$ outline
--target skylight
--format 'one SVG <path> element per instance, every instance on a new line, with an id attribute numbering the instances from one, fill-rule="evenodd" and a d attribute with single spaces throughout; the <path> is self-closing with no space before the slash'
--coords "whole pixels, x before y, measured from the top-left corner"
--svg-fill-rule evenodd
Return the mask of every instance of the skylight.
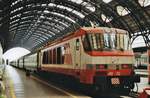
<path id="1" fill-rule="evenodd" d="M 82 0 L 69 0 L 78 4 L 80 4 L 84 1 Z"/>
<path id="2" fill-rule="evenodd" d="M 57 15 L 66 19 L 73 22 L 73 23 L 77 23 L 75 21 L 68 17 L 62 14 L 54 12 L 51 12 L 51 14 Z"/>
<path id="3" fill-rule="evenodd" d="M 112 17 L 106 17 L 106 15 L 102 14 L 101 13 L 101 17 L 104 22 L 106 22 L 106 23 L 111 21 L 112 19 Z"/>
<path id="4" fill-rule="evenodd" d="M 108 3 L 112 1 L 113 0 L 102 0 L 104 3 Z"/>
<path id="5" fill-rule="evenodd" d="M 77 4 L 81 4 L 82 5 L 86 8 L 93 12 L 95 11 L 95 7 L 89 3 L 82 0 L 69 0 Z M 110 0 L 108 0 L 108 1 L 109 1 Z"/>
<path id="6" fill-rule="evenodd" d="M 65 6 L 53 4 L 54 3 L 49 3 L 48 6 L 53 7 L 55 7 L 66 10 L 75 14 L 81 17 L 82 18 L 86 17 L 85 16 L 85 15 L 82 14 L 82 13 L 75 10 L 71 8 Z M 44 11 L 44 13 L 49 13 L 49 11 Z"/>
<path id="7" fill-rule="evenodd" d="M 139 4 L 143 7 L 146 7 L 150 5 L 150 0 L 138 0 Z"/>
<path id="8" fill-rule="evenodd" d="M 121 16 L 124 16 L 130 13 L 130 11 L 125 7 L 121 6 L 117 6 L 116 9 L 117 9 L 117 13 Z"/>

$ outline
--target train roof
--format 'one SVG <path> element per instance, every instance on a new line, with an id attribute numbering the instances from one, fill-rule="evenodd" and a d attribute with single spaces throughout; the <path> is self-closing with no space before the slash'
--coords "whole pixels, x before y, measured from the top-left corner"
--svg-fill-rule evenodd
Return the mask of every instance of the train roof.
<path id="1" fill-rule="evenodd" d="M 114 33 L 127 33 L 127 31 L 122 29 L 115 28 L 103 27 L 82 27 L 81 29 L 85 31 L 87 31 L 87 33 L 91 32 L 95 33 L 93 32 L 98 33 L 100 33 L 105 32 L 110 33 L 114 32 L 112 33 L 116 32 Z"/>

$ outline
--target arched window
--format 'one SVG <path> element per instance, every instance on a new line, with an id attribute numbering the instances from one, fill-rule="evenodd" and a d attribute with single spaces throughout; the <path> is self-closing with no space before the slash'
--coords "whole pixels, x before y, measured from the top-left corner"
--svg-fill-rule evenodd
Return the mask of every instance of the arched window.
<path id="1" fill-rule="evenodd" d="M 143 36 L 139 36 L 135 39 L 134 40 L 132 44 L 132 48 L 141 47 L 145 47 L 146 46 L 145 42 L 143 38 Z M 133 40 L 132 38 L 131 40 Z"/>
<path id="2" fill-rule="evenodd" d="M 150 0 L 138 0 L 139 4 L 143 7 L 146 7 L 150 5 Z"/>
<path id="3" fill-rule="evenodd" d="M 106 23 L 111 21 L 112 19 L 112 17 L 107 17 L 106 15 L 102 14 L 101 15 L 102 20 L 106 22 Z"/>
<path id="4" fill-rule="evenodd" d="M 117 13 L 121 16 L 124 16 L 130 13 L 130 11 L 125 7 L 121 6 L 117 6 L 116 9 L 117 9 Z"/>

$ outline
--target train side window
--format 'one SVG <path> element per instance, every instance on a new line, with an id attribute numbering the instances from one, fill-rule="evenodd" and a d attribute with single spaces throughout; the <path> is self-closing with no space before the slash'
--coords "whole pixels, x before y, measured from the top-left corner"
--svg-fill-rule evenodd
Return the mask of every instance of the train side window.
<path id="1" fill-rule="evenodd" d="M 52 64 L 52 50 L 49 51 L 49 55 L 50 59 L 49 57 L 49 63 Z"/>
<path id="2" fill-rule="evenodd" d="M 80 44 L 79 39 L 76 39 L 76 50 L 79 50 Z"/>
<path id="3" fill-rule="evenodd" d="M 53 49 L 53 64 L 56 64 L 57 60 L 56 49 Z"/>
<path id="4" fill-rule="evenodd" d="M 43 56 L 42 61 L 43 64 L 46 64 L 46 60 L 45 62 L 46 58 L 45 59 L 46 55 L 45 52 L 43 52 Z"/>
<path id="5" fill-rule="evenodd" d="M 48 64 L 48 51 L 46 51 L 46 64 Z"/>
<path id="6" fill-rule="evenodd" d="M 61 64 L 61 47 L 58 47 L 57 50 L 57 64 Z"/>
<path id="7" fill-rule="evenodd" d="M 42 63 L 43 65 L 44 63 L 44 59 L 45 53 L 43 51 Z"/>
<path id="8" fill-rule="evenodd" d="M 64 59 L 65 49 L 63 45 L 61 48 L 61 64 L 64 64 Z"/>
<path id="9" fill-rule="evenodd" d="M 50 59 L 49 53 L 49 49 L 47 52 L 47 64 L 49 64 L 49 57 Z"/>
<path id="10" fill-rule="evenodd" d="M 50 52 L 49 56 L 50 54 L 50 59 L 49 57 L 50 61 L 50 64 L 53 64 L 53 50 L 51 48 Z"/>

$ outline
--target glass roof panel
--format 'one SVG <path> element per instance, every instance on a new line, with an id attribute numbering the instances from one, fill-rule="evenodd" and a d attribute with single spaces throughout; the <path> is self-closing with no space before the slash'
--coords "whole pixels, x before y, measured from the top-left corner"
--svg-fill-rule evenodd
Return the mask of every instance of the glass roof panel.
<path id="1" fill-rule="evenodd" d="M 108 3 L 112 1 L 113 0 L 102 0 L 104 3 Z"/>
<path id="2" fill-rule="evenodd" d="M 50 31 L 47 32 L 55 36 L 56 34 L 54 32 Z"/>
<path id="3" fill-rule="evenodd" d="M 21 19 L 33 18 L 35 16 L 32 15 L 30 16 L 21 17 Z"/>
<path id="4" fill-rule="evenodd" d="M 10 22 L 10 24 L 12 24 L 19 21 L 19 19 L 17 19 L 15 20 Z"/>
<path id="5" fill-rule="evenodd" d="M 54 3 L 49 3 L 49 6 L 53 7 L 54 6 L 58 8 L 66 10 L 75 14 L 81 17 L 82 18 L 84 18 L 86 16 L 81 13 L 71 8 L 65 6 L 53 4 Z M 47 11 L 45 12 L 49 13 L 51 12 Z"/>
<path id="6" fill-rule="evenodd" d="M 80 4 L 84 1 L 82 0 L 69 0 L 75 3 Z"/>
<path id="7" fill-rule="evenodd" d="M 90 11 L 95 12 L 95 6 L 91 5 L 90 3 L 84 2 L 80 4 L 86 7 L 85 8 L 89 9 Z"/>
<path id="8" fill-rule="evenodd" d="M 108 22 L 109 22 L 114 18 L 110 17 L 106 17 L 106 15 L 102 14 L 101 13 L 101 17 L 103 21 L 107 23 Z"/>
<path id="9" fill-rule="evenodd" d="M 74 20 L 62 14 L 54 12 L 49 12 L 52 14 L 57 15 L 66 19 L 74 23 L 76 23 Z"/>
<path id="10" fill-rule="evenodd" d="M 22 0 L 17 0 L 13 2 L 12 1 L 11 7 L 15 5 L 19 2 L 24 1 Z"/>
<path id="11" fill-rule="evenodd" d="M 121 16 L 124 16 L 130 13 L 130 11 L 125 7 L 121 6 L 117 6 L 116 9 L 117 9 L 117 13 Z"/>
<path id="12" fill-rule="evenodd" d="M 23 9 L 23 7 L 20 7 L 11 11 L 11 14 Z"/>
<path id="13" fill-rule="evenodd" d="M 71 0 L 69 1 L 73 2 L 77 4 L 81 4 L 82 5 L 86 7 L 84 8 L 86 8 L 93 12 L 95 11 L 95 7 L 89 3 L 82 0 Z"/>
<path id="14" fill-rule="evenodd" d="M 28 21 L 23 21 L 19 23 L 22 24 L 27 23 L 32 21 L 30 20 L 26 20 Z"/>
<path id="15" fill-rule="evenodd" d="M 143 7 L 146 7 L 150 5 L 150 0 L 138 0 L 139 4 Z"/>

